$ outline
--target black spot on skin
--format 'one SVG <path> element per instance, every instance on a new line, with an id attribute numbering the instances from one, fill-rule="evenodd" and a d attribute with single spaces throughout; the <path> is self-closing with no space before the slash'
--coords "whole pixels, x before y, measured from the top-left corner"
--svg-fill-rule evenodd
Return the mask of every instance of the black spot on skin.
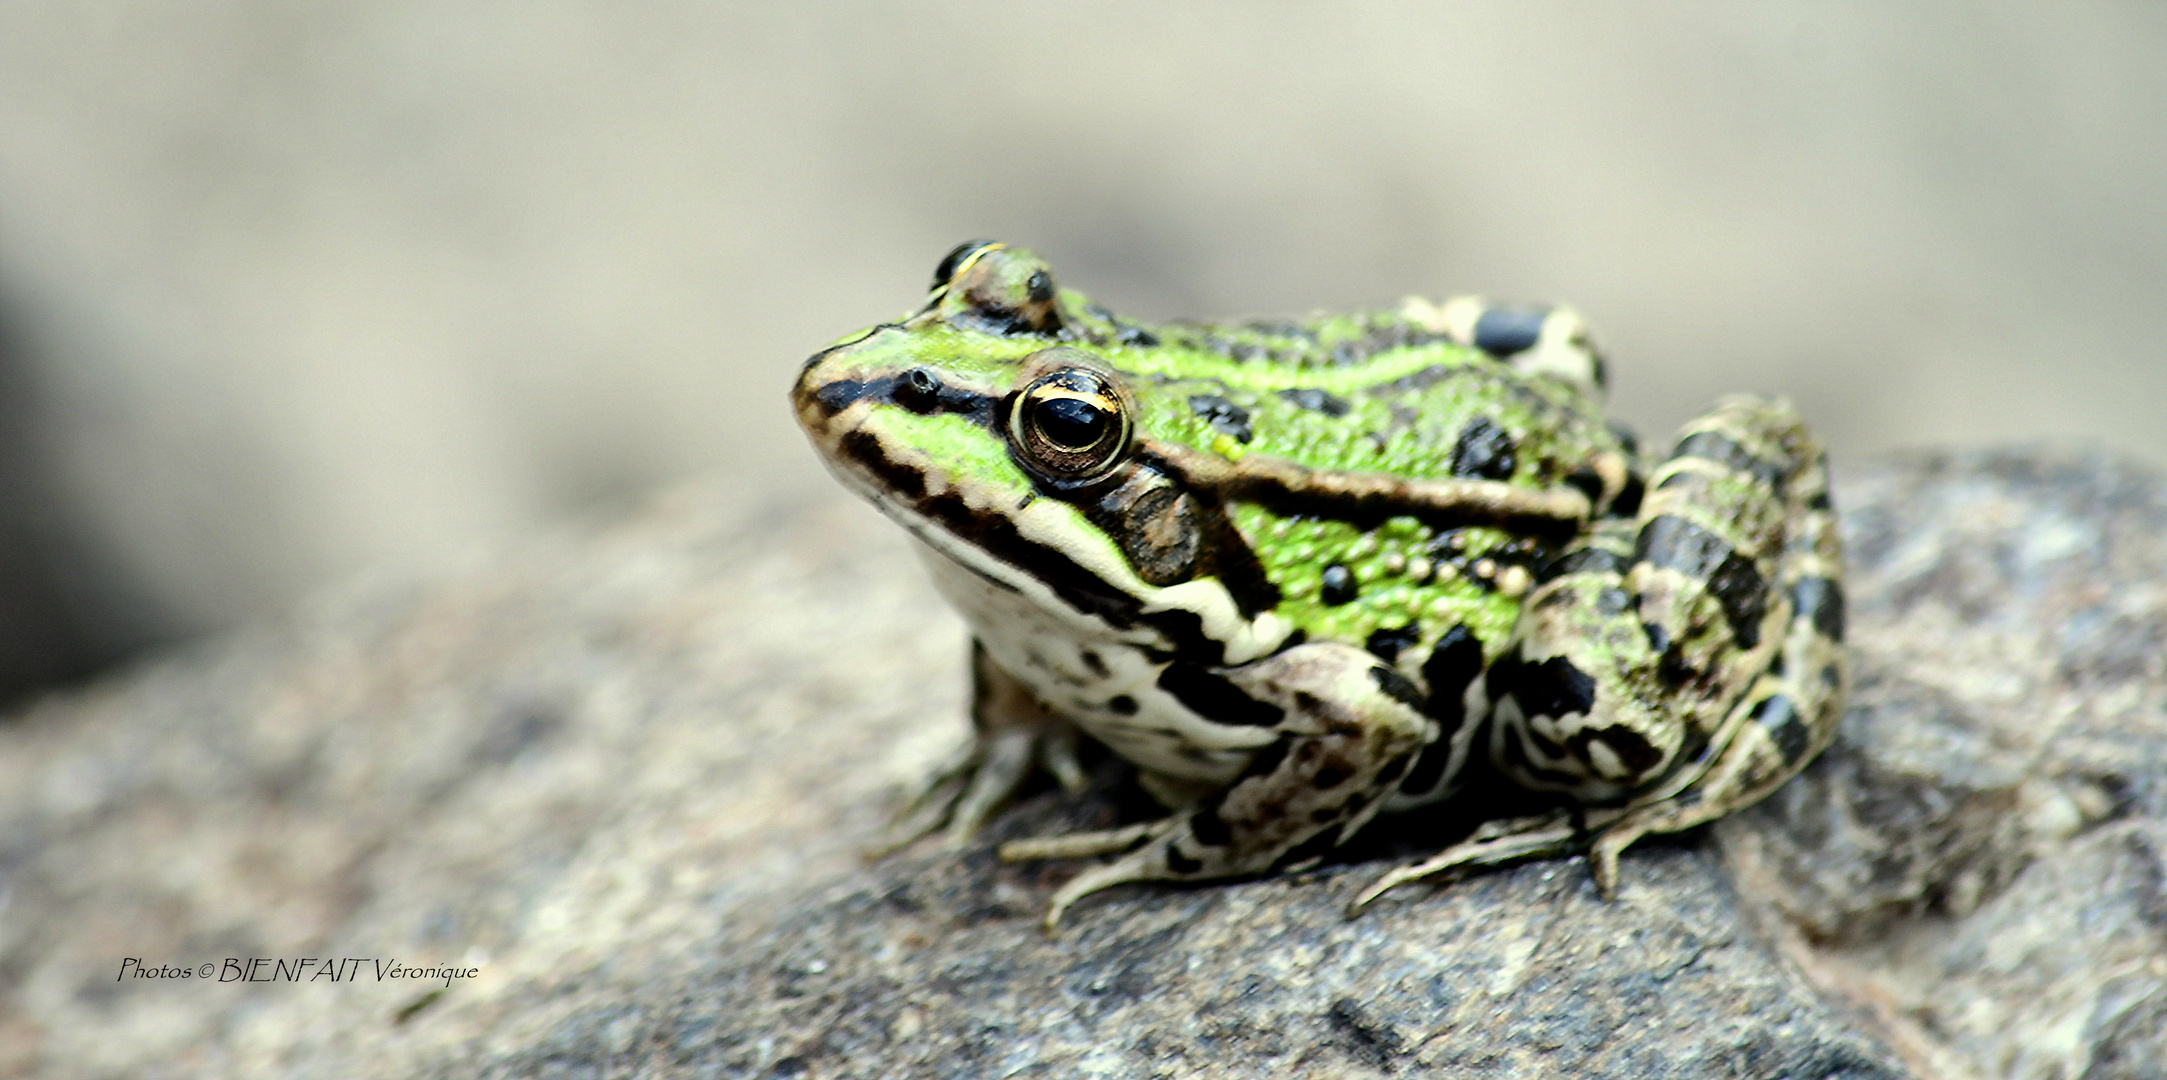
<path id="1" fill-rule="evenodd" d="M 1240 780 L 1272 774 L 1282 765 L 1291 748 L 1291 737 L 1283 737 L 1258 749 L 1237 779 L 1237 784 Z"/>
<path id="2" fill-rule="evenodd" d="M 1110 677 L 1110 670 L 1096 651 L 1089 649 L 1083 649 L 1080 653 L 1080 658 L 1084 665 L 1098 678 L 1103 679 Z"/>
<path id="3" fill-rule="evenodd" d="M 1682 648 L 1677 642 L 1673 642 L 1659 653 L 1656 672 L 1658 679 L 1667 686 L 1674 688 L 1681 686 L 1699 674 L 1688 665 L 1684 657 Z"/>
<path id="4" fill-rule="evenodd" d="M 1592 507 L 1600 504 L 1603 492 L 1603 478 L 1590 466 L 1583 466 L 1566 477 L 1566 482 L 1584 494 Z"/>
<path id="5" fill-rule="evenodd" d="M 1768 589 L 1758 571 L 1749 560 L 1734 554 L 1722 562 L 1709 580 L 1709 588 L 1721 604 L 1732 630 L 1733 638 L 1741 648 L 1752 649 L 1760 643 L 1761 625 L 1768 600 Z"/>
<path id="6" fill-rule="evenodd" d="M 1629 474 L 1625 483 L 1619 494 L 1613 501 L 1608 512 L 1609 517 L 1629 519 L 1637 516 L 1645 495 L 1645 480 L 1637 471 Z"/>
<path id="7" fill-rule="evenodd" d="M 1803 758 L 1811 744 L 1812 734 L 1808 726 L 1799 715 L 1791 698 L 1782 694 L 1775 694 L 1763 701 L 1753 709 L 1752 717 L 1762 726 L 1776 746 L 1786 764 L 1795 764 Z"/>
<path id="8" fill-rule="evenodd" d="M 1791 591 L 1794 609 L 1797 614 L 1809 618 L 1818 631 L 1834 641 L 1840 642 L 1844 639 L 1845 627 L 1844 597 L 1839 583 L 1822 577 L 1803 577 L 1794 584 Z"/>
<path id="9" fill-rule="evenodd" d="M 1465 691 L 1482 669 L 1483 658 L 1481 643 L 1469 627 L 1462 623 L 1445 632 L 1436 643 L 1421 670 L 1430 692 L 1422 708 L 1425 714 L 1441 722 L 1440 740 L 1448 740 L 1465 719 Z"/>
<path id="10" fill-rule="evenodd" d="M 1177 844 L 1169 842 L 1163 850 L 1167 869 L 1174 874 L 1184 876 L 1197 874 L 1202 868 L 1201 861 L 1190 857 L 1180 851 Z"/>
<path id="11" fill-rule="evenodd" d="M 1055 299 L 1055 290 L 1051 277 L 1043 270 L 1036 270 L 1028 277 L 1026 285 L 1027 295 L 1030 300 L 1037 303 L 1047 303 Z"/>
<path id="12" fill-rule="evenodd" d="M 1515 443 L 1510 434 L 1487 418 L 1476 418 L 1465 427 L 1458 438 L 1452 455 L 1451 472 L 1453 476 L 1500 480 L 1510 479 L 1517 466 Z"/>
<path id="13" fill-rule="evenodd" d="M 1824 685 L 1833 690 L 1841 686 L 1841 673 L 1836 665 L 1825 665 L 1820 674 L 1820 678 Z"/>
<path id="14" fill-rule="evenodd" d="M 1118 323 L 1114 340 L 1122 344 L 1142 348 L 1156 347 L 1160 342 L 1158 336 L 1143 328 L 1132 324 Z"/>
<path id="15" fill-rule="evenodd" d="M 1326 567 L 1321 576 L 1320 600 L 1325 604 L 1337 606 L 1345 604 L 1355 599 L 1358 593 L 1358 584 L 1354 575 L 1345 565 L 1335 563 Z"/>
<path id="16" fill-rule="evenodd" d="M 1372 654 L 1388 662 L 1396 660 L 1401 653 L 1417 645 L 1420 639 L 1420 627 L 1418 623 L 1410 623 L 1404 626 L 1395 628 L 1380 628 L 1372 632 L 1366 640 L 1366 648 Z"/>
<path id="17" fill-rule="evenodd" d="M 1664 760 L 1662 753 L 1636 732 L 1620 727 L 1584 730 L 1575 734 L 1569 741 L 1569 746 L 1580 759 L 1594 764 L 1586 748 L 1589 744 L 1599 742 L 1606 746 L 1635 777 L 1644 777 Z"/>
<path id="18" fill-rule="evenodd" d="M 1373 666 L 1369 672 L 1372 679 L 1384 693 L 1410 708 L 1419 711 L 1424 707 L 1423 695 L 1413 682 L 1389 667 Z"/>
<path id="19" fill-rule="evenodd" d="M 1190 833 L 1199 843 L 1214 847 L 1225 847 L 1231 842 L 1231 831 L 1214 806 L 1208 806 L 1193 814 L 1189 823 Z"/>
<path id="20" fill-rule="evenodd" d="M 1328 790 L 1341 784 L 1351 777 L 1352 771 L 1342 762 L 1335 761 L 1319 768 L 1311 777 L 1312 786 L 1320 790 Z"/>
<path id="21" fill-rule="evenodd" d="M 1416 793 L 1433 790 L 1441 781 L 1451 753 L 1451 742 L 1465 721 L 1465 691 L 1482 668 L 1482 652 L 1480 642 L 1466 624 L 1459 624 L 1441 636 L 1423 667 L 1423 676 L 1430 690 L 1422 711 L 1440 723 L 1436 740 L 1424 749 L 1399 786 L 1403 792 Z"/>
<path id="22" fill-rule="evenodd" d="M 1672 640 L 1667 630 L 1659 624 L 1648 622 L 1642 622 L 1641 627 L 1652 651 L 1660 654 L 1670 648 Z"/>
<path id="23" fill-rule="evenodd" d="M 1813 510 L 1826 511 L 1833 507 L 1829 493 L 1825 491 L 1816 492 L 1808 501 L 1808 507 Z"/>
<path id="24" fill-rule="evenodd" d="M 1549 312 L 1541 309 L 1493 308 L 1482 312 L 1473 329 L 1473 346 L 1501 360 L 1531 348 L 1538 339 Z"/>
<path id="25" fill-rule="evenodd" d="M 1173 663 L 1163 670 L 1157 681 L 1158 686 L 1199 716 L 1215 723 L 1237 726 L 1271 727 L 1278 724 L 1284 719 L 1284 710 L 1277 705 L 1252 698 L 1229 680 L 1195 664 Z"/>
<path id="26" fill-rule="evenodd" d="M 1758 456 L 1726 435 L 1712 431 L 1694 432 L 1679 442 L 1671 457 L 1696 457 L 1747 473 L 1779 492 L 1784 481 L 1793 470 L 1793 463 L 1785 461 L 1772 461 Z"/>
<path id="27" fill-rule="evenodd" d="M 1279 391 L 1277 396 L 1300 408 L 1321 413 L 1332 418 L 1343 416 L 1350 411 L 1350 404 L 1345 400 L 1323 390 L 1314 388 L 1293 388 Z"/>
<path id="28" fill-rule="evenodd" d="M 1340 829 L 1333 827 L 1327 827 L 1286 851 L 1273 864 L 1272 871 L 1280 871 L 1319 859 L 1330 852 L 1338 844 Z"/>
<path id="29" fill-rule="evenodd" d="M 1734 639 L 1742 648 L 1753 648 L 1759 643 L 1761 618 L 1767 608 L 1767 586 L 1751 561 L 1737 554 L 1722 537 L 1683 518 L 1667 515 L 1655 518 L 1641 529 L 1636 544 L 1635 558 L 1657 567 L 1676 570 L 1692 580 L 1704 581 L 1722 607 Z"/>
<path id="30" fill-rule="evenodd" d="M 1305 691 L 1298 691 L 1294 694 L 1295 704 L 1300 711 L 1310 714 L 1317 714 L 1325 711 L 1322 700 L 1312 693 Z"/>
<path id="31" fill-rule="evenodd" d="M 1191 410 L 1210 424 L 1212 428 L 1244 444 L 1251 442 L 1253 437 L 1249 412 L 1225 398 L 1215 395 L 1192 395 L 1187 399 Z"/>
<path id="32" fill-rule="evenodd" d="M 1577 714 L 1586 714 L 1592 709 L 1596 691 L 1595 680 L 1562 656 L 1552 657 L 1536 663 L 1525 663 L 1516 652 L 1503 657 L 1491 668 L 1487 683 L 1490 695 L 1494 700 L 1509 695 L 1517 701 L 1525 715 L 1557 718 Z"/>
<path id="33" fill-rule="evenodd" d="M 1132 697 L 1128 695 L 1117 695 L 1107 702 L 1106 707 L 1109 711 L 1119 715 L 1130 716 L 1136 715 L 1139 709 L 1138 702 Z"/>
<path id="34" fill-rule="evenodd" d="M 1627 559 L 1619 553 L 1598 547 L 1587 547 L 1565 553 L 1544 566 L 1537 576 L 1539 581 L 1547 581 L 1569 574 L 1607 574 L 1623 576 L 1628 568 Z"/>

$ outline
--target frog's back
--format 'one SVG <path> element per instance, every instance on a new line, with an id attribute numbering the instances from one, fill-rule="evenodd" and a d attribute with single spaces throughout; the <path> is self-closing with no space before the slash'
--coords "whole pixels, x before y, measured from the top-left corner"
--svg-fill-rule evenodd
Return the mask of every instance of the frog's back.
<path id="1" fill-rule="evenodd" d="M 1153 328 L 1126 327 L 1127 342 L 1111 341 L 1105 359 L 1154 388 L 1140 396 L 1139 428 L 1153 436 L 1234 459 L 1257 453 L 1321 470 L 1380 473 L 1413 478 L 1463 477 L 1549 488 L 1570 481 L 1594 458 L 1620 449 L 1619 435 L 1605 423 L 1600 406 L 1602 363 L 1577 315 L 1566 309 L 1509 309 L 1462 297 L 1440 306 L 1412 299 L 1397 310 L 1318 315 L 1299 321 L 1258 321 L 1239 324 L 1176 323 Z"/>

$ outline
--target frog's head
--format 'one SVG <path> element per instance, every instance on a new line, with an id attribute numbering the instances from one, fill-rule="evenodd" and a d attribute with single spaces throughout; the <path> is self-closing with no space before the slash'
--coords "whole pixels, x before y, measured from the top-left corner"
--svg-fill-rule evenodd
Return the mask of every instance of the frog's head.
<path id="1" fill-rule="evenodd" d="M 792 394 L 798 419 L 835 474 L 934 549 L 997 588 L 1027 596 L 1083 633 L 1157 632 L 1170 647 L 1233 663 L 1271 650 L 1289 631 L 1269 610 L 1279 597 L 1209 491 L 1192 490 L 1141 435 L 1129 375 L 1108 362 L 1084 326 L 1088 300 L 1057 288 L 1046 263 L 1024 250 L 981 241 L 961 245 L 939 263 L 926 304 L 914 314 L 843 340 L 807 360 Z"/>

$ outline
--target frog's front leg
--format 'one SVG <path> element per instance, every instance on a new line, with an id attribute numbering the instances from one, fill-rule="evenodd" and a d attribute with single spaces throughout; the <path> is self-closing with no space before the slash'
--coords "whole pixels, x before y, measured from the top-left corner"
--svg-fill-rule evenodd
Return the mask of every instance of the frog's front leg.
<path id="1" fill-rule="evenodd" d="M 1080 793 L 1087 781 L 1077 756 L 1078 732 L 1070 722 L 1051 711 L 990 659 L 983 647 L 974 640 L 972 654 L 973 690 L 971 712 L 974 729 L 972 740 L 901 809 L 876 853 L 894 850 L 945 826 L 948 843 L 958 845 L 977 832 L 993 814 L 1039 768 L 1044 768 L 1067 790 Z"/>
<path id="2" fill-rule="evenodd" d="M 1642 835 L 1685 830 L 1751 804 L 1800 769 L 1834 734 L 1844 687 L 1840 542 L 1829 503 L 1824 455 L 1786 403 L 1735 397 L 1685 428 L 1673 454 L 1652 475 L 1636 521 L 1599 523 L 1527 599 L 1512 642 L 1484 676 L 1492 764 L 1521 787 L 1556 793 L 1580 809 L 1493 830 L 1388 876 L 1356 900 L 1357 907 L 1392 886 L 1458 866 L 1587 848 L 1599 891 L 1614 893 L 1618 854 Z"/>
<path id="3" fill-rule="evenodd" d="M 1368 823 L 1420 748 L 1435 735 L 1436 725 L 1423 714 L 1420 690 L 1371 654 L 1344 643 L 1313 643 L 1232 669 L 1195 672 L 1196 678 L 1218 680 L 1222 691 L 1279 709 L 1278 738 L 1256 751 L 1243 772 L 1226 788 L 1193 807 L 1162 820 L 1130 828 L 1008 843 L 999 852 L 1005 861 L 1077 857 L 1125 850 L 1121 858 L 1081 873 L 1054 894 L 1044 921 L 1049 931 L 1080 897 L 1116 884 L 1155 879 L 1198 880 L 1258 874 L 1314 861 Z"/>

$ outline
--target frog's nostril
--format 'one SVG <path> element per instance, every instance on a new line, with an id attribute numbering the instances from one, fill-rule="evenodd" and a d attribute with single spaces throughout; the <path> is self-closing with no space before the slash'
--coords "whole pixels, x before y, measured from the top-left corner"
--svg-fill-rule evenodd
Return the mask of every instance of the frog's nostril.
<path id="1" fill-rule="evenodd" d="M 924 367 L 914 367 L 898 379 L 891 393 L 894 400 L 905 408 L 920 414 L 929 413 L 938 405 L 942 385 L 939 379 Z"/>

